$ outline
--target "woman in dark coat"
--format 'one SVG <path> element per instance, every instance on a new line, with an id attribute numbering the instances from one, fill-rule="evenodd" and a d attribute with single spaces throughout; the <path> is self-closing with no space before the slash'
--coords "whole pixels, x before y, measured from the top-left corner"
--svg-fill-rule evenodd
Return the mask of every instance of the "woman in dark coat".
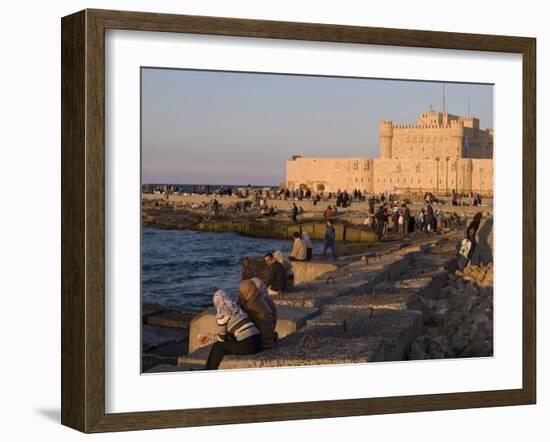
<path id="1" fill-rule="evenodd" d="M 244 310 L 260 332 L 261 336 L 262 345 L 265 350 L 276 347 L 275 336 L 275 323 L 271 309 L 262 297 L 253 281 L 249 279 L 241 282 L 240 287 L 240 294 L 237 302 Z"/>

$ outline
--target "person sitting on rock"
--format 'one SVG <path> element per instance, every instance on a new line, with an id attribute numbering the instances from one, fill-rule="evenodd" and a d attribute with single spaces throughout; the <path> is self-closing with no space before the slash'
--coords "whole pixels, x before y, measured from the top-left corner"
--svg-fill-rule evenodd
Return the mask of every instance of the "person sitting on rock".
<path id="1" fill-rule="evenodd" d="M 249 279 L 241 282 L 239 289 L 240 291 L 239 297 L 237 302 L 243 309 L 259 331 L 260 330 L 262 349 L 270 349 L 276 347 L 275 336 L 275 324 L 272 313 L 270 308 L 257 289 L 255 283 Z"/>
<path id="2" fill-rule="evenodd" d="M 284 267 L 281 263 L 274 259 L 273 254 L 267 253 L 264 257 L 264 261 L 269 267 L 269 271 L 268 276 L 266 281 L 266 285 L 268 289 L 268 294 L 272 296 L 280 297 L 287 290 L 288 286 L 288 277 L 286 271 Z"/>
<path id="3" fill-rule="evenodd" d="M 245 311 L 222 290 L 217 290 L 213 298 L 213 303 L 216 309 L 216 322 L 218 330 L 214 336 L 202 335 L 196 337 L 202 344 L 206 344 L 209 340 L 213 340 L 214 342 L 206 363 L 206 370 L 217 370 L 224 356 L 228 354 L 241 355 L 253 354 L 262 350 L 262 339 L 260 331 L 249 317 Z"/>
<path id="4" fill-rule="evenodd" d="M 312 242 L 309 236 L 308 232 L 302 232 L 301 236 L 305 244 L 306 248 L 306 261 L 310 261 L 312 260 L 313 246 Z"/>
<path id="5" fill-rule="evenodd" d="M 457 266 L 460 271 L 463 271 L 469 264 L 475 248 L 475 240 L 473 235 L 470 231 L 468 236 L 466 236 L 463 240 L 458 243 L 457 248 L 457 253 L 458 257 Z"/>
<path id="6" fill-rule="evenodd" d="M 263 281 L 259 277 L 255 277 L 250 279 L 255 285 L 257 289 L 259 294 L 269 307 L 273 318 L 274 326 L 276 326 L 278 315 L 277 307 L 273 300 L 272 296 L 269 296 L 267 287 Z"/>
<path id="7" fill-rule="evenodd" d="M 288 283 L 287 286 L 290 290 L 294 285 L 294 276 L 292 264 L 289 260 L 285 258 L 283 253 L 279 250 L 278 250 L 273 253 L 273 255 L 274 259 L 281 263 L 285 269 L 287 274 L 288 279 Z"/>
<path id="8" fill-rule="evenodd" d="M 305 241 L 301 237 L 299 232 L 294 232 L 293 236 L 294 236 L 293 248 L 289 256 L 289 261 L 306 261 L 307 257 L 307 249 Z"/>

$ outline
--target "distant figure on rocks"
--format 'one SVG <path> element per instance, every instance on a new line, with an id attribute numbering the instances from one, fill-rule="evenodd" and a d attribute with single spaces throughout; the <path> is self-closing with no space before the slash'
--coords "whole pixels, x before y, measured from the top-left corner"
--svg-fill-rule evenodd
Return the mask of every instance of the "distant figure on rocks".
<path id="1" fill-rule="evenodd" d="M 293 232 L 294 239 L 292 251 L 289 255 L 289 260 L 294 261 L 305 261 L 307 257 L 307 249 L 305 241 L 301 237 L 299 232 Z"/>
<path id="2" fill-rule="evenodd" d="M 329 205 L 325 211 L 324 213 L 324 217 L 328 219 L 332 218 L 334 216 L 334 212 L 331 206 Z"/>
<path id="3" fill-rule="evenodd" d="M 302 235 L 301 235 L 306 247 L 306 258 L 307 262 L 312 260 L 313 246 L 312 242 L 309 236 L 308 232 L 302 232 Z"/>
<path id="4" fill-rule="evenodd" d="M 291 218 L 293 222 L 296 222 L 297 220 L 297 216 L 299 212 L 299 210 L 295 203 L 293 203 L 292 206 L 292 213 Z"/>
<path id="5" fill-rule="evenodd" d="M 269 295 L 274 296 L 280 297 L 287 290 L 288 286 L 288 279 L 285 268 L 281 263 L 274 259 L 274 254 L 268 253 L 264 255 L 264 262 L 269 266 L 269 271 L 266 283 Z"/>
<path id="6" fill-rule="evenodd" d="M 410 209 L 408 208 L 406 204 L 402 204 L 402 212 L 401 216 L 403 217 L 403 221 L 402 230 L 403 237 L 408 237 L 409 231 L 409 227 L 411 215 Z"/>
<path id="7" fill-rule="evenodd" d="M 376 220 L 376 229 L 377 233 L 378 241 L 383 241 L 384 239 L 385 227 L 386 216 L 384 212 L 384 207 L 380 206 L 375 216 Z"/>
<path id="8" fill-rule="evenodd" d="M 292 263 L 284 257 L 282 251 L 278 250 L 273 253 L 273 255 L 274 259 L 278 261 L 278 262 L 282 264 L 286 271 L 288 280 L 287 286 L 290 290 L 290 288 L 294 287 L 294 275 L 292 265 Z"/>
<path id="9" fill-rule="evenodd" d="M 216 309 L 216 315 L 217 333 L 213 336 L 200 335 L 196 337 L 201 343 L 206 344 L 209 340 L 213 340 L 214 342 L 206 363 L 206 370 L 217 370 L 225 355 L 229 354 L 242 355 L 253 354 L 262 350 L 262 338 L 259 330 L 251 320 L 242 308 L 237 305 L 223 290 L 219 290 L 214 294 L 213 303 Z"/>
<path id="10" fill-rule="evenodd" d="M 429 226 L 431 231 L 435 232 L 437 228 L 437 226 L 435 214 L 432 206 L 431 203 L 428 203 L 426 209 L 426 225 Z"/>
<path id="11" fill-rule="evenodd" d="M 275 336 L 275 324 L 271 310 L 267 303 L 262 297 L 256 287 L 255 283 L 249 279 L 242 281 L 239 288 L 240 292 L 238 300 L 238 303 L 244 310 L 260 332 L 262 343 L 262 349 L 268 349 L 276 347 Z"/>
<path id="12" fill-rule="evenodd" d="M 474 216 L 474 217 L 472 221 L 468 226 L 466 232 L 466 236 L 469 237 L 471 232 L 472 234 L 475 239 L 478 229 L 479 229 L 482 217 L 482 212 L 477 212 Z"/>
<path id="13" fill-rule="evenodd" d="M 457 262 L 458 269 L 462 272 L 467 265 L 468 265 L 472 257 L 476 245 L 475 241 L 472 236 L 466 236 L 463 240 L 458 243 L 457 248 L 458 261 Z"/>
<path id="14" fill-rule="evenodd" d="M 332 259 L 335 260 L 337 259 L 336 250 L 336 236 L 335 229 L 331 220 L 327 221 L 327 226 L 325 236 L 325 241 L 323 253 L 323 257 L 326 256 L 327 249 L 331 249 L 332 255 Z"/>

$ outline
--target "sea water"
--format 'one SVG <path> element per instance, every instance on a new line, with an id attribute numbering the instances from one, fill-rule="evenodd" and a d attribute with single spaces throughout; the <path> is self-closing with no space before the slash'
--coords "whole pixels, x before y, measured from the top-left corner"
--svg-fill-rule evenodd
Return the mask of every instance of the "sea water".
<path id="1" fill-rule="evenodd" d="M 202 310 L 212 304 L 212 296 L 217 289 L 222 289 L 232 296 L 237 296 L 242 273 L 242 257 L 247 256 L 262 256 L 266 253 L 281 250 L 286 256 L 292 247 L 292 240 L 283 240 L 245 237 L 235 233 L 221 233 L 184 230 L 164 230 L 152 228 L 142 228 L 142 303 L 153 304 L 190 310 Z M 322 246 L 315 244 L 314 251 Z"/>

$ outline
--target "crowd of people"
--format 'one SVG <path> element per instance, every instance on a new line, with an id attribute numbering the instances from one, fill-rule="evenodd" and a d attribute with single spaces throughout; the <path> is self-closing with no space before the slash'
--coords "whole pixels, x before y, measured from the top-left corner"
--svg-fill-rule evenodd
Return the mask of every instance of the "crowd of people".
<path id="1" fill-rule="evenodd" d="M 447 213 L 438 208 L 434 208 L 431 202 L 426 203 L 428 204 L 412 212 L 407 203 L 396 204 L 384 203 L 377 208 L 374 213 L 370 214 L 364 219 L 363 224 L 367 227 L 371 228 L 377 233 L 378 241 L 384 241 L 388 233 L 392 232 L 399 234 L 404 238 L 409 236 L 412 232 L 436 233 L 445 229 L 454 230 L 458 230 L 464 227 L 465 219 L 455 212 Z"/>

